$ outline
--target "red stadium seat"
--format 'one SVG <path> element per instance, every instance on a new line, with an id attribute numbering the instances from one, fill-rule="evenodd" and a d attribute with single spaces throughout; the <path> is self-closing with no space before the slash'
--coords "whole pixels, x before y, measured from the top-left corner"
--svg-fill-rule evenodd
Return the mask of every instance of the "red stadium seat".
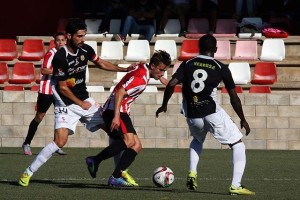
<path id="1" fill-rule="evenodd" d="M 181 93 L 182 91 L 182 85 L 176 85 L 174 91 L 174 93 Z"/>
<path id="2" fill-rule="evenodd" d="M 240 86 L 236 86 L 235 90 L 237 94 L 238 93 L 243 93 L 243 88 Z M 222 93 L 228 93 L 226 88 L 224 87 L 222 87 L 221 92 Z"/>
<path id="3" fill-rule="evenodd" d="M 254 60 L 258 58 L 257 53 L 257 41 L 236 41 L 235 55 L 231 58 L 233 59 L 238 60 Z"/>
<path id="4" fill-rule="evenodd" d="M 34 85 L 31 87 L 31 91 L 38 91 L 39 89 L 39 85 Z"/>
<path id="5" fill-rule="evenodd" d="M 251 86 L 249 90 L 249 93 L 271 93 L 271 90 L 269 86 Z"/>
<path id="6" fill-rule="evenodd" d="M 4 91 L 24 91 L 24 87 L 20 85 L 8 85 L 4 86 Z"/>
<path id="7" fill-rule="evenodd" d="M 12 76 L 9 80 L 9 83 L 16 84 L 29 84 L 33 82 L 35 82 L 36 78 L 35 67 L 33 63 L 17 62 L 14 65 L 12 72 Z"/>
<path id="8" fill-rule="evenodd" d="M 183 61 L 188 60 L 198 55 L 199 55 L 199 51 L 198 40 L 186 40 L 188 39 L 182 41 L 182 43 L 180 53 L 180 57 L 179 55 L 178 60 Z"/>
<path id="9" fill-rule="evenodd" d="M 2 84 L 6 82 L 8 82 L 9 78 L 9 73 L 7 63 L 2 62 L 1 64 L 0 62 L 0 84 Z"/>
<path id="10" fill-rule="evenodd" d="M 252 84 L 274 84 L 277 80 L 277 71 L 276 64 L 273 62 L 257 62 L 255 65 L 253 73 L 253 77 L 251 81 Z"/>
<path id="11" fill-rule="evenodd" d="M 226 60 L 230 60 L 231 58 L 231 53 L 230 42 L 229 40 L 219 41 L 218 39 L 217 44 L 217 51 L 214 55 L 214 58 L 217 59 Z"/>
<path id="12" fill-rule="evenodd" d="M 44 58 L 45 52 L 44 44 L 42 39 L 25 39 L 23 43 L 21 55 L 19 56 L 19 60 L 28 61 L 39 61 Z"/>
<path id="13" fill-rule="evenodd" d="M 13 60 L 18 57 L 18 52 L 17 47 L 16 40 L 12 39 L 0 39 L 0 60 L 3 61 L 9 61 Z"/>

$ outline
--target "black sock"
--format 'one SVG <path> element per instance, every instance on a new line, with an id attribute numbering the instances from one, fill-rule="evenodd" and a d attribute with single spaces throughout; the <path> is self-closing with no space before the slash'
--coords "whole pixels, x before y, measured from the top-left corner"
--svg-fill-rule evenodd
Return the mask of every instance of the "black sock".
<path id="1" fill-rule="evenodd" d="M 125 150 L 121 157 L 119 162 L 112 175 L 113 175 L 113 177 L 117 178 L 121 177 L 121 172 L 127 169 L 135 159 L 137 152 L 130 148 L 127 148 L 129 149 Z"/>
<path id="2" fill-rule="evenodd" d="M 38 125 L 39 127 L 39 122 L 37 122 L 33 119 L 30 124 L 29 127 L 28 132 L 26 138 L 24 142 L 24 144 L 28 144 L 30 145 L 33 138 L 36 132 Z"/>
<path id="3" fill-rule="evenodd" d="M 100 162 L 116 155 L 122 151 L 128 148 L 123 140 L 117 140 L 111 144 L 100 152 L 100 153 L 95 156 L 94 155 L 94 160 Z"/>

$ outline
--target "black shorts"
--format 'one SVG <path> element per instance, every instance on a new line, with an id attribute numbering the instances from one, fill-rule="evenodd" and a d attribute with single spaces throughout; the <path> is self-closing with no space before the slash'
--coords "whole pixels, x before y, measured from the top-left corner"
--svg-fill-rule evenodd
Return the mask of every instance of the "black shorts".
<path id="1" fill-rule="evenodd" d="M 120 116 L 120 126 L 118 130 L 114 130 L 113 132 L 108 131 L 108 135 L 113 138 L 115 139 L 119 139 L 123 137 L 123 134 L 130 133 L 137 134 L 134 128 L 131 120 L 128 114 L 126 113 L 122 113 L 121 111 Z M 111 124 L 114 117 L 114 111 L 112 110 L 105 110 L 103 113 L 103 119 L 105 123 L 108 130 L 110 129 Z"/>
<path id="2" fill-rule="evenodd" d="M 53 95 L 50 95 L 39 93 L 38 94 L 36 107 L 36 111 L 42 113 L 46 113 L 50 107 L 53 102 L 54 98 L 53 99 Z"/>

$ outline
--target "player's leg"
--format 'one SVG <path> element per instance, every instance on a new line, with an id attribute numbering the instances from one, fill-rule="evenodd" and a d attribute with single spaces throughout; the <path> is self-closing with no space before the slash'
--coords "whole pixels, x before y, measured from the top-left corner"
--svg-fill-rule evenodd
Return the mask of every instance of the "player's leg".
<path id="1" fill-rule="evenodd" d="M 210 131 L 215 138 L 222 144 L 228 144 L 232 148 L 233 154 L 232 158 L 233 168 L 233 175 L 232 184 L 229 190 L 230 194 L 245 194 L 251 195 L 255 193 L 245 188 L 241 185 L 241 181 L 244 171 L 246 163 L 245 146 L 241 139 L 243 135 L 230 117 L 223 109 L 222 109 L 215 113 L 206 117 L 208 120 L 211 127 Z"/>
<path id="2" fill-rule="evenodd" d="M 30 147 L 31 142 L 35 134 L 40 123 L 43 119 L 47 111 L 51 105 L 53 101 L 53 96 L 51 95 L 47 95 L 39 93 L 38 96 L 36 106 L 36 114 L 34 118 L 31 122 L 28 130 L 27 135 L 24 142 L 22 146 L 24 154 L 27 155 L 32 155 L 32 153 Z"/>
<path id="3" fill-rule="evenodd" d="M 197 183 L 197 168 L 202 151 L 203 143 L 206 137 L 206 133 L 203 119 L 202 118 L 194 119 L 189 119 L 188 117 L 187 121 L 191 134 L 193 137 L 193 139 L 190 144 L 189 155 L 190 161 L 189 166 L 189 170 L 187 178 L 187 182 L 186 185 L 188 189 L 192 190 L 196 190 L 198 186 Z"/>

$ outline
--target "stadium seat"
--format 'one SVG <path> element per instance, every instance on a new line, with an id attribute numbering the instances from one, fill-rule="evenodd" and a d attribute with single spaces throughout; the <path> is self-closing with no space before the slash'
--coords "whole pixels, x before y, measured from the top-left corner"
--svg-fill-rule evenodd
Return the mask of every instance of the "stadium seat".
<path id="1" fill-rule="evenodd" d="M 104 60 L 122 60 L 123 58 L 123 45 L 121 41 L 103 41 L 102 43 L 101 50 L 101 54 L 100 58 Z"/>
<path id="2" fill-rule="evenodd" d="M 265 39 L 263 43 L 263 44 L 261 52 L 260 60 L 265 61 L 283 61 L 281 60 L 285 59 L 285 45 L 283 39 Z"/>
<path id="3" fill-rule="evenodd" d="M 38 84 L 40 83 L 42 77 L 41 70 L 40 68 L 38 75 L 38 77 L 37 77 L 35 82 Z"/>
<path id="4" fill-rule="evenodd" d="M 175 64 L 173 66 L 172 71 L 172 75 L 176 72 L 181 63 L 182 62 L 175 62 Z"/>
<path id="5" fill-rule="evenodd" d="M 171 58 L 172 61 L 176 59 L 177 59 L 177 49 L 175 40 L 169 40 L 165 39 L 167 40 L 156 40 L 154 47 L 154 51 L 157 50 L 164 50 L 168 53 L 170 54 Z"/>
<path id="6" fill-rule="evenodd" d="M 113 83 L 117 83 L 128 73 L 126 72 L 117 72 L 116 75 L 116 79 L 113 80 Z"/>
<path id="7" fill-rule="evenodd" d="M 95 40 L 91 41 L 86 41 L 83 43 L 87 44 L 93 48 L 97 56 L 98 54 L 98 50 L 97 41 L 93 41 Z"/>
<path id="8" fill-rule="evenodd" d="M 1 62 L 0 65 L 0 84 L 2 84 L 8 82 L 9 78 L 9 72 L 7 63 L 3 62 Z"/>
<path id="9" fill-rule="evenodd" d="M 233 79 L 236 85 L 237 84 L 248 84 L 251 80 L 251 72 L 249 63 L 245 62 L 233 62 L 229 64 L 229 68 L 231 72 Z"/>
<path id="10" fill-rule="evenodd" d="M 87 91 L 90 92 L 104 92 L 104 87 L 102 86 L 96 85 L 98 86 L 87 86 Z"/>
<path id="11" fill-rule="evenodd" d="M 217 51 L 214 55 L 215 60 L 216 59 L 227 60 L 231 59 L 231 52 L 230 41 L 228 40 L 220 41 L 219 39 L 217 42 Z"/>
<path id="12" fill-rule="evenodd" d="M 174 93 L 181 93 L 182 91 L 182 85 L 176 85 L 174 89 Z"/>
<path id="13" fill-rule="evenodd" d="M 255 25 L 259 30 L 260 31 L 262 29 L 263 23 L 261 18 L 259 17 L 246 17 L 244 18 L 243 18 L 239 26 L 241 27 L 242 25 L 249 24 Z M 238 33 L 238 37 L 241 38 L 246 39 L 253 38 L 258 39 L 262 37 L 262 33 L 260 32 L 258 33 Z"/>
<path id="14" fill-rule="evenodd" d="M 0 39 L 0 61 L 11 61 L 18 57 L 18 52 L 17 47 L 16 40 L 12 39 Z"/>
<path id="15" fill-rule="evenodd" d="M 9 83 L 12 84 L 29 84 L 33 82 L 35 82 L 36 78 L 35 67 L 33 63 L 29 62 L 16 62 L 13 67 L 12 72 L 12 77 L 9 79 Z"/>
<path id="16" fill-rule="evenodd" d="M 155 35 L 158 37 L 175 37 L 173 36 L 177 37 L 180 32 L 181 28 L 180 24 L 179 19 L 168 19 L 167 23 L 164 29 L 164 34 Z"/>
<path id="17" fill-rule="evenodd" d="M 4 86 L 4 91 L 24 91 L 24 86 L 18 85 L 8 85 Z"/>
<path id="18" fill-rule="evenodd" d="M 256 40 L 250 41 L 244 41 L 238 40 L 237 42 L 236 40 L 235 50 L 235 54 L 232 58 L 232 59 L 237 60 L 253 60 L 257 59 L 257 42 Z"/>
<path id="19" fill-rule="evenodd" d="M 23 43 L 21 54 L 19 57 L 19 60 L 26 61 L 39 61 L 44 58 L 45 53 L 45 49 L 44 44 L 42 39 L 25 39 Z"/>
<path id="20" fill-rule="evenodd" d="M 217 19 L 216 28 L 216 30 L 214 34 L 212 34 L 216 37 L 235 37 L 237 30 L 237 21 L 234 19 Z"/>
<path id="21" fill-rule="evenodd" d="M 209 25 L 208 20 L 207 18 L 191 18 L 188 23 L 188 27 L 187 30 L 189 34 L 197 34 L 201 33 L 204 34 L 208 33 L 209 29 Z"/>
<path id="22" fill-rule="evenodd" d="M 149 59 L 150 59 L 150 49 L 149 42 L 146 40 L 130 40 L 128 44 L 127 53 L 125 57 L 125 60 L 128 61 L 145 61 Z"/>
<path id="23" fill-rule="evenodd" d="M 85 23 L 87 27 L 87 34 L 98 34 L 98 28 L 102 20 L 103 19 L 85 19 Z"/>
<path id="24" fill-rule="evenodd" d="M 277 80 L 277 71 L 276 64 L 273 62 L 257 62 L 255 65 L 253 72 L 253 77 L 251 83 L 254 84 L 274 84 Z"/>
<path id="25" fill-rule="evenodd" d="M 236 86 L 235 90 L 237 94 L 238 93 L 243 93 L 243 88 L 240 86 Z M 226 88 L 224 87 L 221 88 L 221 93 L 228 93 Z"/>
<path id="26" fill-rule="evenodd" d="M 251 86 L 249 90 L 249 93 L 271 93 L 271 90 L 269 86 Z"/>
<path id="27" fill-rule="evenodd" d="M 199 55 L 199 51 L 198 40 L 190 40 L 186 39 L 182 41 L 182 43 L 179 58 L 178 56 L 178 60 L 183 61 L 188 60 L 198 55 Z"/>

